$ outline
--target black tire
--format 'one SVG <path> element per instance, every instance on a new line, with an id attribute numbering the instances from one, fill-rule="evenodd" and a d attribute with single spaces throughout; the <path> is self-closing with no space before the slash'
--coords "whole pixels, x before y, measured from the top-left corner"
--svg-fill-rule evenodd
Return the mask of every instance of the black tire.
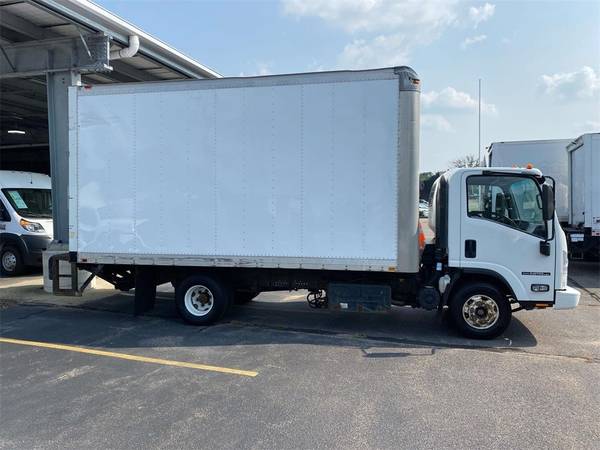
<path id="1" fill-rule="evenodd" d="M 508 299 L 494 285 L 486 283 L 471 283 L 460 288 L 452 296 L 450 303 L 450 317 L 454 325 L 460 333 L 469 338 L 482 339 L 492 339 L 503 333 L 510 323 L 512 312 Z M 471 302 L 472 307 L 464 311 L 466 302 Z"/>
<path id="2" fill-rule="evenodd" d="M 209 325 L 219 320 L 227 312 L 230 302 L 229 290 L 218 280 L 212 277 L 204 275 L 193 275 L 182 280 L 178 283 L 175 295 L 176 306 L 181 317 L 188 323 L 195 325 Z M 190 290 L 190 297 L 186 301 L 186 295 Z M 196 287 L 195 291 L 191 290 Z"/>
<path id="3" fill-rule="evenodd" d="M 255 292 L 243 291 L 235 291 L 234 294 L 234 303 L 238 305 L 246 304 L 253 300 L 259 293 Z"/>
<path id="4" fill-rule="evenodd" d="M 8 246 L 4 246 L 0 252 L 0 273 L 6 276 L 17 276 L 23 273 L 25 267 L 22 256 L 19 250 L 15 247 L 11 245 L 6 245 Z"/>

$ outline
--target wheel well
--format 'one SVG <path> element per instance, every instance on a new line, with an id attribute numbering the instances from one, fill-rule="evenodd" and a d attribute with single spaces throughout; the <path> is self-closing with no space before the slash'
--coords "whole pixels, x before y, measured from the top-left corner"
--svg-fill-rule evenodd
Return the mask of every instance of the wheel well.
<path id="1" fill-rule="evenodd" d="M 461 287 L 475 282 L 482 283 L 489 283 L 501 291 L 504 295 L 516 299 L 514 293 L 506 281 L 500 275 L 484 272 L 486 273 L 461 273 L 451 286 L 446 299 L 446 303 L 448 303 L 454 293 L 460 289 Z"/>
<path id="2" fill-rule="evenodd" d="M 11 233 L 0 233 L 0 252 L 4 247 L 11 246 L 15 247 L 20 252 L 22 257 L 25 251 L 24 246 L 19 236 Z"/>

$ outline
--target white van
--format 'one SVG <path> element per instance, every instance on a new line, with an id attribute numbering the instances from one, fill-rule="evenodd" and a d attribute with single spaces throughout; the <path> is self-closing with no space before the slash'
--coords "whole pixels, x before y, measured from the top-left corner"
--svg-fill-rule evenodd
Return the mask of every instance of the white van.
<path id="1" fill-rule="evenodd" d="M 4 275 L 19 275 L 26 266 L 42 266 L 42 253 L 49 245 L 53 238 L 52 206 L 51 191 L 51 180 L 49 176 L 37 173 L 0 170 L 0 272 Z"/>

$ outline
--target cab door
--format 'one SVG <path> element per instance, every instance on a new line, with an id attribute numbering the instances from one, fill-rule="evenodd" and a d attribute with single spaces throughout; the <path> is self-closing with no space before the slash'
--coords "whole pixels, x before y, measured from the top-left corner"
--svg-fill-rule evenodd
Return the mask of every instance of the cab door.
<path id="1" fill-rule="evenodd" d="M 482 272 L 493 272 L 501 275 L 513 290 L 518 301 L 554 302 L 555 250 L 555 242 L 551 240 L 549 255 L 542 254 L 540 245 L 548 236 L 547 225 L 543 219 L 541 186 L 532 175 L 485 173 L 476 174 L 464 173 L 461 185 L 463 199 L 461 209 L 461 267 L 467 271 Z"/>
<path id="2" fill-rule="evenodd" d="M 10 224 L 11 219 L 9 211 L 5 207 L 2 199 L 0 199 L 0 233 L 8 232 L 8 228 Z"/>

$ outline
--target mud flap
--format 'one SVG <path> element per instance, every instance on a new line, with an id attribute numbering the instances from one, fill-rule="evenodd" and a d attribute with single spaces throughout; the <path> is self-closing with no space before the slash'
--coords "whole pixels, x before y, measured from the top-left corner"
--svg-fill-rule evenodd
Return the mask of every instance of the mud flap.
<path id="1" fill-rule="evenodd" d="M 155 305 L 157 282 L 155 273 L 152 267 L 141 267 L 136 267 L 135 278 L 134 309 L 134 315 L 137 316 L 153 309 Z"/>

